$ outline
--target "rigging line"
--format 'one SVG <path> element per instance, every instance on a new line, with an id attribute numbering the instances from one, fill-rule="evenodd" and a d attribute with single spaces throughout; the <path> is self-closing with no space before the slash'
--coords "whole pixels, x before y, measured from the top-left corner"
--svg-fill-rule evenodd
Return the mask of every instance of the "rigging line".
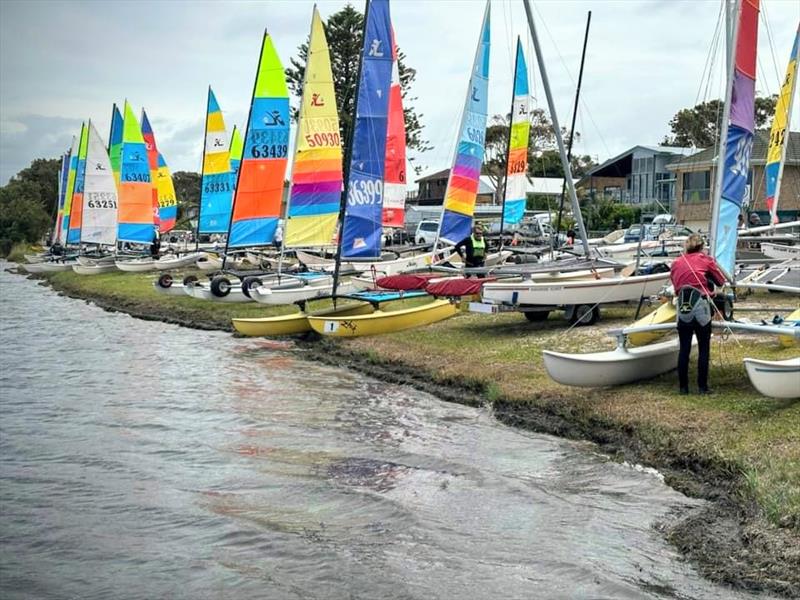
<path id="1" fill-rule="evenodd" d="M 720 4 L 720 11 L 718 15 L 714 32 L 709 47 L 695 100 L 695 104 L 698 104 L 703 90 L 703 83 L 707 84 L 703 100 L 707 100 L 708 87 L 708 83 L 712 76 L 712 70 L 716 60 L 716 51 L 718 46 L 720 33 L 724 16 L 724 4 Z"/>
<path id="2" fill-rule="evenodd" d="M 761 3 L 759 14 L 763 21 L 766 32 L 774 70 L 776 79 L 779 83 L 779 91 L 782 79 L 776 57 L 774 41 L 770 24 L 767 16 L 766 3 Z"/>

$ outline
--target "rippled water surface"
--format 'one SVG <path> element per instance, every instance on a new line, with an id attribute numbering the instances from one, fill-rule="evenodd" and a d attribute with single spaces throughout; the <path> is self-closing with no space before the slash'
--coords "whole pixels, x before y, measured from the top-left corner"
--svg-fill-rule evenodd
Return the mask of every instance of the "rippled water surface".
<path id="1" fill-rule="evenodd" d="M 384 384 L 347 371 L 308 362 L 290 345 L 141 321 L 61 297 L 29 280 L 1 273 L 2 350 L 0 358 L 0 595 L 4 598 L 420 598 L 744 598 L 704 580 L 661 539 L 653 525 L 674 509 L 697 504 L 665 486 L 656 474 L 611 462 L 588 446 L 499 426 L 486 411 L 445 403 L 406 387 Z"/>

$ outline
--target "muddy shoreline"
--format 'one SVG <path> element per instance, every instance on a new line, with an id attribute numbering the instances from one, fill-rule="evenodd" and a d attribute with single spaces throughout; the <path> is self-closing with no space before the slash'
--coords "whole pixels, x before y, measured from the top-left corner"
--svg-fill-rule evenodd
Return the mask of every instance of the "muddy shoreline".
<path id="1" fill-rule="evenodd" d="M 328 364 L 349 368 L 386 382 L 408 385 L 444 400 L 474 406 L 489 405 L 497 419 L 510 426 L 571 439 L 591 441 L 616 459 L 656 468 L 663 474 L 668 485 L 689 496 L 709 500 L 708 506 L 676 515 L 656 526 L 676 548 L 709 579 L 740 589 L 763 591 L 787 597 L 800 597 L 800 538 L 795 531 L 773 526 L 764 519 L 756 506 L 741 496 L 742 474 L 733 465 L 711 460 L 681 448 L 677 440 L 665 436 L 654 446 L 652 439 L 633 428 L 585 414 L 574 406 L 554 398 L 525 403 L 503 397 L 482 382 L 446 377 L 393 361 L 384 360 L 377 353 L 354 350 L 344 344 L 325 339 L 307 338 L 296 343 L 301 356 Z M 233 331 L 229 319 L 181 319 L 152 305 L 142 306 L 138 302 L 72 293 L 55 285 L 48 278 L 30 276 L 65 296 L 90 302 L 109 312 L 120 312 L 146 320 L 159 321 L 202 330 Z"/>

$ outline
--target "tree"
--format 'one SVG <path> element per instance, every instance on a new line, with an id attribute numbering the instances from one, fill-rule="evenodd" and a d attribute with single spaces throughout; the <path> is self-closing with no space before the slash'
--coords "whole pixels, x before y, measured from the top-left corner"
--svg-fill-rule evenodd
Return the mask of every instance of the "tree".
<path id="1" fill-rule="evenodd" d="M 14 177 L 7 185 L 0 188 L 0 256 L 6 256 L 14 244 L 22 242 L 32 243 L 40 240 L 52 224 L 50 216 L 46 210 L 43 196 L 49 192 L 38 183 L 28 180 L 24 180 Z"/>
<path id="2" fill-rule="evenodd" d="M 663 143 L 667 145 L 687 147 L 707 148 L 716 145 L 719 135 L 718 124 L 722 117 L 723 107 L 721 100 L 716 99 L 698 104 L 692 108 L 684 108 L 677 112 L 670 121 L 669 125 L 672 135 L 665 136 Z M 759 97 L 755 99 L 755 122 L 756 128 L 768 126 L 774 113 L 777 100 L 777 94 L 767 97 Z"/>
<path id="3" fill-rule="evenodd" d="M 58 181 L 61 165 L 61 158 L 47 159 L 40 158 L 32 161 L 31 165 L 18 172 L 11 181 L 26 182 L 32 183 L 40 187 L 37 196 L 43 204 L 44 210 L 49 214 L 55 214 L 56 205 L 58 201 Z"/>
<path id="4" fill-rule="evenodd" d="M 194 172 L 180 171 L 176 171 L 172 176 L 174 186 L 177 200 L 181 211 L 179 218 L 183 219 L 188 209 L 193 207 L 197 208 L 199 205 L 201 190 L 201 178 L 200 174 Z"/>
<path id="5" fill-rule="evenodd" d="M 331 64 L 340 124 L 341 139 L 346 141 L 353 121 L 359 58 L 362 47 L 363 14 L 349 4 L 342 9 L 331 15 L 324 26 L 331 57 Z M 407 147 L 421 153 L 433 148 L 422 138 L 423 125 L 421 121 L 423 114 L 417 114 L 411 103 L 418 98 L 409 93 L 416 76 L 416 70 L 406 66 L 404 53 L 398 49 L 398 68 L 402 92 L 406 130 L 406 139 Z M 306 64 L 308 56 L 308 41 L 298 46 L 298 56 L 290 59 L 291 67 L 285 70 L 289 87 L 296 97 L 301 98 Z M 297 117 L 297 111 L 294 111 L 293 119 Z"/>

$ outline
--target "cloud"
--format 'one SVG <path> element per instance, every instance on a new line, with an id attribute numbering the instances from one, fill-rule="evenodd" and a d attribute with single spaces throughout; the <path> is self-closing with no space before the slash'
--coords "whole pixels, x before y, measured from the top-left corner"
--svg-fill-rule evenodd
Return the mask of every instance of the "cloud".
<path id="1" fill-rule="evenodd" d="M 29 165 L 33 159 L 58 157 L 70 148 L 73 135 L 78 135 L 81 122 L 77 119 L 65 117 L 51 117 L 39 115 L 27 114 L 16 117 L 13 121 L 3 121 L 0 130 L 2 137 L 0 156 L 0 180 L 4 183 L 12 176 Z"/>

